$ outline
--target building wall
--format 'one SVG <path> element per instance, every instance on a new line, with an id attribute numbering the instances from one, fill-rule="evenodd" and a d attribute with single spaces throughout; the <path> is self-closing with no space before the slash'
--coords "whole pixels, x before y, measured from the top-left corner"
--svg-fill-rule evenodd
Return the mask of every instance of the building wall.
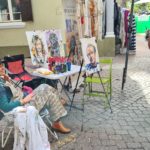
<path id="1" fill-rule="evenodd" d="M 114 57 L 115 55 L 115 38 L 113 37 L 108 37 L 104 39 L 101 41 L 102 40 L 98 40 L 98 46 L 99 56 L 102 57 L 106 57 L 104 56 L 109 57 Z"/>
<path id="2" fill-rule="evenodd" d="M 62 5 L 62 0 L 36 0 L 32 0 L 32 5 L 33 17 L 34 21 L 32 22 L 26 22 L 26 24 L 24 28 L 12 29 L 0 29 L 0 58 L 3 58 L 3 56 L 8 55 L 13 55 L 21 53 L 25 54 L 26 58 L 30 56 L 25 32 L 28 31 L 38 30 L 53 29 L 61 29 L 62 37 L 63 37 L 63 41 L 65 44 L 65 20 Z M 109 39 L 109 38 L 98 42 L 98 45 L 100 56 L 114 56 L 115 54 L 115 49 L 114 51 L 115 44 L 114 39 Z M 109 44 L 111 43 L 112 45 Z"/>
<path id="3" fill-rule="evenodd" d="M 13 53 L 8 51 L 14 51 L 15 54 L 17 49 L 19 50 L 18 53 L 20 48 L 22 53 L 26 54 L 26 56 L 29 55 L 29 51 L 25 32 L 28 31 L 36 30 L 55 29 L 61 29 L 63 39 L 65 39 L 64 35 L 65 31 L 65 27 L 64 16 L 62 10 L 62 5 L 61 0 L 38 0 L 32 0 L 32 5 L 33 17 L 34 21 L 32 22 L 26 22 L 26 24 L 24 28 L 12 29 L 0 29 L 0 57 L 7 54 L 6 52 L 9 52 L 9 54 Z"/>

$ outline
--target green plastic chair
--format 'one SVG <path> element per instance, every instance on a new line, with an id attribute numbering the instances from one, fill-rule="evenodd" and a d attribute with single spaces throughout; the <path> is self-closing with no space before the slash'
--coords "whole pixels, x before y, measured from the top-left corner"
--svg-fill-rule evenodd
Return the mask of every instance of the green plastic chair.
<path id="1" fill-rule="evenodd" d="M 84 87 L 84 93 L 83 91 L 84 96 L 88 96 L 92 97 L 94 96 L 103 97 L 104 103 L 104 107 L 107 108 L 109 107 L 111 109 L 111 113 L 112 111 L 110 103 L 112 96 L 112 62 L 113 62 L 111 58 L 102 58 L 104 59 L 100 59 L 100 76 L 97 74 L 97 76 L 95 76 L 96 73 L 90 76 L 91 77 L 86 77 L 84 81 L 85 82 Z M 99 87 L 98 89 L 94 90 L 94 87 Z M 98 84 L 101 86 L 94 86 Z M 84 104 L 84 97 L 83 99 L 83 106 Z"/>

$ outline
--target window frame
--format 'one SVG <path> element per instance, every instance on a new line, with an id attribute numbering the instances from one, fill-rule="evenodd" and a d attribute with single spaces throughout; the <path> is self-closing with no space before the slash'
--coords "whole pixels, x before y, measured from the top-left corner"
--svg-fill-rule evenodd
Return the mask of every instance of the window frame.
<path id="1" fill-rule="evenodd" d="M 7 0 L 8 4 L 9 13 L 8 13 L 10 17 L 10 19 L 6 21 L 1 21 L 0 24 L 0 29 L 11 29 L 24 28 L 26 24 L 26 23 L 22 21 L 22 15 L 20 21 L 19 19 L 17 20 L 14 19 L 13 14 L 12 5 L 12 1 L 11 0 Z"/>
<path id="2" fill-rule="evenodd" d="M 20 14 L 20 19 L 15 20 L 14 18 L 14 14 L 12 6 L 12 0 L 7 0 L 8 6 L 8 8 L 9 12 L 8 12 L 10 19 L 6 21 L 2 21 L 4 20 L 0 21 L 0 25 L 2 23 L 7 23 L 18 22 L 22 22 L 22 17 Z M 1 13 L 0 13 L 1 15 L 3 14 Z M 20 11 L 19 13 L 21 13 Z M 17 13 L 18 13 L 18 12 L 17 11 Z"/>

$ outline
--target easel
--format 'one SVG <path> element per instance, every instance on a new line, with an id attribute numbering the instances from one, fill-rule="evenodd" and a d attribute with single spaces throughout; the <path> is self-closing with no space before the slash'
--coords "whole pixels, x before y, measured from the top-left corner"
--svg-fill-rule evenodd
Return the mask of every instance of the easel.
<path id="1" fill-rule="evenodd" d="M 127 48 L 125 62 L 125 67 L 123 69 L 122 86 L 122 91 L 124 89 L 124 85 L 126 81 L 127 72 L 128 66 L 128 60 L 129 50 L 131 38 L 132 28 L 133 16 L 134 4 L 134 0 L 132 0 L 131 9 L 130 17 L 128 31 L 128 37 Z"/>
<path id="2" fill-rule="evenodd" d="M 110 104 L 110 101 L 107 94 L 106 95 L 106 91 L 104 85 L 102 81 L 102 77 L 101 76 L 100 71 L 98 71 L 94 73 L 97 73 L 100 80 L 100 82 L 102 86 L 102 88 L 108 103 L 110 108 L 111 114 L 113 112 Z M 85 105 L 84 101 L 84 97 L 82 100 L 82 109 L 83 113 L 82 114 L 82 118 L 81 131 L 83 131 L 84 121 L 84 103 Z M 77 88 L 78 83 L 82 70 L 84 61 L 82 58 L 81 65 L 79 73 L 76 84 L 75 89 Z M 70 111 L 73 105 L 74 98 L 75 94 L 75 92 L 74 92 L 70 107 Z M 86 84 L 84 84 L 84 91 L 86 88 Z M 86 80 L 86 74 L 84 77 L 84 80 Z M 92 75 L 91 78 L 93 75 L 92 73 Z"/>
<path id="3" fill-rule="evenodd" d="M 71 84 L 71 77 L 68 77 L 68 82 L 66 86 L 67 86 L 67 91 L 69 91 L 69 88 Z M 69 54 L 67 58 L 68 59 L 70 59 L 70 57 L 72 53 L 72 51 L 70 49 Z M 65 84 L 67 80 L 67 76 L 64 81 L 63 85 L 65 85 Z M 62 90 L 61 89 L 61 91 L 62 91 Z"/>
<path id="4" fill-rule="evenodd" d="M 79 73 L 76 84 L 73 94 L 73 96 L 70 107 L 70 112 L 73 105 L 74 98 L 75 94 L 75 91 L 77 87 L 82 70 L 84 61 L 82 58 L 81 65 Z M 105 96 L 108 101 L 111 112 L 112 114 L 112 109 L 110 103 L 110 102 L 106 93 L 104 85 L 102 81 L 101 74 L 100 76 L 100 71 L 98 71 L 94 73 L 97 73 L 101 83 L 103 91 L 105 94 Z M 82 104 L 83 105 L 83 109 L 82 109 L 84 113 L 84 100 Z M 84 81 L 86 78 L 86 74 L 84 77 Z"/>
<path id="5" fill-rule="evenodd" d="M 70 110 L 71 112 L 71 108 L 72 108 L 75 95 L 77 87 L 79 80 L 82 70 L 83 64 L 84 62 L 82 58 L 80 70 L 78 76 L 75 88 L 73 92 L 73 96 L 71 101 Z"/>

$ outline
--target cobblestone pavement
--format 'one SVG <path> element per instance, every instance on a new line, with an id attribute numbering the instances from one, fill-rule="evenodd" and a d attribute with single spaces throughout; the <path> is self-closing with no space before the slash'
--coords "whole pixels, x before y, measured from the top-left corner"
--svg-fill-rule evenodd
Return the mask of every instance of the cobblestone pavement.
<path id="1" fill-rule="evenodd" d="M 59 140 L 57 141 L 52 140 L 52 150 L 128 150 L 150 150 L 150 76 L 150 66 L 150 52 L 147 47 L 147 44 L 143 36 L 137 36 L 137 50 L 136 55 L 130 55 L 126 83 L 123 91 L 121 91 L 122 74 L 124 65 L 125 57 L 124 55 L 119 55 L 114 58 L 113 65 L 113 95 L 111 105 L 114 113 L 110 113 L 110 110 L 105 110 L 103 106 L 101 101 L 97 98 L 91 98 L 86 100 L 85 105 L 85 112 L 75 109 L 69 112 L 67 117 L 63 118 L 63 122 L 73 130 L 70 134 L 66 135 L 59 134 Z M 74 105 L 81 107 L 81 101 L 82 91 L 75 97 Z M 13 135 L 5 149 L 5 150 L 9 150 L 13 148 L 12 147 Z M 83 123 L 83 131 L 80 130 Z M 1 121 L 1 125 L 5 124 Z"/>

